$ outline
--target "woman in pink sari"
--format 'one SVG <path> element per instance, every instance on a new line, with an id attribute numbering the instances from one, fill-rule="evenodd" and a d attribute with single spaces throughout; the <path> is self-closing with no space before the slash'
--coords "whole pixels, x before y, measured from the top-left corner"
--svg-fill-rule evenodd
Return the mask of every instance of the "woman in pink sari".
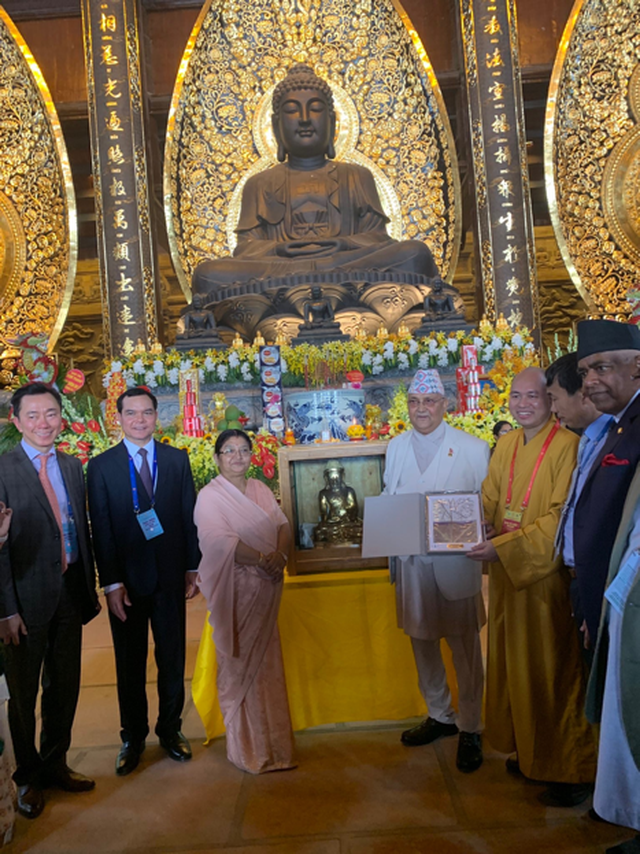
<path id="1" fill-rule="evenodd" d="M 250 438 L 241 430 L 230 429 L 222 432 L 216 441 L 215 458 L 220 474 L 199 492 L 194 514 L 202 557 L 197 581 L 208 603 L 218 665 L 217 678 L 218 695 L 226 729 L 228 759 L 239 768 L 255 774 L 295 767 L 294 746 L 277 621 L 290 534 L 289 526 L 270 489 L 260 481 L 246 478 L 252 454 Z"/>

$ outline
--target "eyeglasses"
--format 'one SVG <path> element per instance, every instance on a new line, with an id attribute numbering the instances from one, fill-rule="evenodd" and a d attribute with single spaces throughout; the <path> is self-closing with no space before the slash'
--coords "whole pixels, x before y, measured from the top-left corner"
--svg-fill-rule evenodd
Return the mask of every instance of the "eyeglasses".
<path id="1" fill-rule="evenodd" d="M 225 456 L 238 455 L 245 458 L 251 455 L 252 451 L 251 449 L 245 447 L 243 448 L 229 448 L 225 449 L 220 452 L 220 456 Z"/>

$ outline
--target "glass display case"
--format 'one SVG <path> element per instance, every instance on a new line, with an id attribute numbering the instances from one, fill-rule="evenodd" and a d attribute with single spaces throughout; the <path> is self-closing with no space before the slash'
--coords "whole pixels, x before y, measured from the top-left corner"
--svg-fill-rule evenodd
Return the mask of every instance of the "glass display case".
<path id="1" fill-rule="evenodd" d="M 361 558 L 362 524 L 365 497 L 378 495 L 382 492 L 385 455 L 388 442 L 382 441 L 328 443 L 284 447 L 279 450 L 279 465 L 282 508 L 290 522 L 293 534 L 293 542 L 287 566 L 290 575 L 383 567 L 387 565 L 386 558 Z"/>

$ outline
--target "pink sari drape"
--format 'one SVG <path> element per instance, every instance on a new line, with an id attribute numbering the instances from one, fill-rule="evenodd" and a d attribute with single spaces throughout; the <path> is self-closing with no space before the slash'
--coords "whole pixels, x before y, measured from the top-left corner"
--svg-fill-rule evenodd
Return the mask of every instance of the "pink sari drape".
<path id="1" fill-rule="evenodd" d="M 218 695 L 227 733 L 227 756 L 234 764 L 253 773 L 292 767 L 295 763 L 293 741 L 277 622 L 277 617 L 282 591 L 282 581 L 276 583 L 258 567 L 238 565 L 235 561 L 235 551 L 239 541 L 263 553 L 276 550 L 278 528 L 287 521 L 268 487 L 256 480 L 249 480 L 244 495 L 221 475 L 200 491 L 194 511 L 202 557 L 197 581 L 208 603 L 218 663 L 217 683 Z"/>

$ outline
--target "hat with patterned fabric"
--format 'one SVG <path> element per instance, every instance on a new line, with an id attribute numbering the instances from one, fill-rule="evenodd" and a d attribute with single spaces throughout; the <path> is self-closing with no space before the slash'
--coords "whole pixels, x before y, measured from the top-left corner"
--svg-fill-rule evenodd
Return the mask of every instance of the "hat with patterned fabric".
<path id="1" fill-rule="evenodd" d="M 416 373 L 408 389 L 408 394 L 438 394 L 444 396 L 444 388 L 441 379 L 437 370 L 433 369 L 419 369 Z"/>

